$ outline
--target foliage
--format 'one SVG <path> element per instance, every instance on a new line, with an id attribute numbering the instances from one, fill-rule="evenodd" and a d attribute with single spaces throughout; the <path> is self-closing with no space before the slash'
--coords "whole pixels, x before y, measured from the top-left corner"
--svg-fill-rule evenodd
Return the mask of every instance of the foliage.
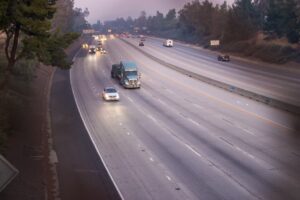
<path id="1" fill-rule="evenodd" d="M 140 16 L 136 19 L 129 18 L 125 20 L 122 18 L 94 25 L 97 30 L 104 31 L 111 29 L 115 32 L 119 33 L 124 32 L 129 32 L 148 33 L 160 36 L 171 37 L 182 40 L 198 42 L 206 44 L 211 39 L 217 39 L 221 40 L 221 44 L 229 44 L 254 38 L 258 32 L 265 30 L 267 34 L 277 37 L 287 37 L 290 43 L 295 43 L 299 42 L 300 36 L 300 1 L 296 0 L 237 0 L 230 6 L 224 1 L 222 5 L 214 4 L 209 0 L 193 0 L 192 2 L 186 3 L 182 9 L 177 13 L 175 9 L 171 9 L 165 16 L 162 12 L 157 11 L 155 15 L 147 17 L 145 12 L 142 12 Z"/>
<path id="2" fill-rule="evenodd" d="M 0 26 L 1 30 L 5 32 L 6 36 L 5 47 L 5 54 L 8 61 L 7 67 L 4 69 L 5 77 L 0 86 L 2 90 L 9 82 L 10 75 L 13 74 L 15 64 L 20 58 L 29 59 L 36 59 L 40 62 L 66 69 L 70 68 L 72 63 L 68 61 L 64 49 L 75 39 L 80 35 L 67 33 L 66 34 L 56 33 L 51 35 L 51 20 L 55 14 L 56 8 L 52 5 L 56 2 L 52 0 L 50 6 L 48 0 L 4 0 L 0 2 L 0 17 L 1 15 Z M 82 12 L 80 9 L 73 11 L 81 16 L 81 11 L 86 17 L 88 14 L 88 10 Z"/>
<path id="3" fill-rule="evenodd" d="M 257 32 L 259 27 L 259 15 L 254 3 L 250 0 L 236 0 L 233 6 L 228 11 L 228 21 L 225 30 L 225 35 L 224 42 L 228 42 L 246 40 L 253 37 Z"/>
<path id="4" fill-rule="evenodd" d="M 5 76 L 4 80 L 1 84 L 0 89 L 2 89 L 8 84 L 10 75 L 13 71 L 16 61 L 20 59 L 25 57 L 30 52 L 34 51 L 38 54 L 42 49 L 35 48 L 31 48 L 31 46 L 25 44 L 42 44 L 49 35 L 49 31 L 51 27 L 50 19 L 54 16 L 55 10 L 52 6 L 48 5 L 48 1 L 44 0 L 34 0 L 30 1 L 26 0 L 3 0 L 0 4 L 0 12 L 2 17 L 0 26 L 1 30 L 5 32 L 6 36 L 5 47 L 5 53 L 7 61 L 8 61 L 7 66 L 4 70 Z M 19 45 L 21 41 L 25 41 L 24 45 Z"/>
<path id="5" fill-rule="evenodd" d="M 241 41 L 237 42 L 231 43 L 223 46 L 222 50 L 229 52 L 234 53 L 242 54 L 246 56 L 252 56 L 260 59 L 267 62 L 276 63 L 280 64 L 296 58 L 300 56 L 300 52 L 289 46 L 285 46 L 272 44 L 252 44 L 246 41 Z"/>
<path id="6" fill-rule="evenodd" d="M 269 32 L 270 33 L 274 33 L 278 36 L 280 37 L 284 37 L 284 36 L 288 38 L 289 42 L 294 43 L 295 43 L 299 42 L 300 38 L 300 20 L 299 16 L 300 2 L 295 0 L 269 0 L 269 7 L 267 11 L 266 17 L 265 30 Z"/>
<path id="7" fill-rule="evenodd" d="M 86 18 L 89 14 L 89 12 L 87 8 L 86 7 L 83 11 L 81 8 L 73 8 L 71 18 L 71 30 L 80 33 L 84 29 L 91 28 L 87 21 L 86 22 Z"/>
<path id="8" fill-rule="evenodd" d="M 18 124 L 15 117 L 19 117 L 20 111 L 26 106 L 22 103 L 32 94 L 29 84 L 34 77 L 36 66 L 41 62 L 65 69 L 70 68 L 71 64 L 67 59 L 64 49 L 81 35 L 77 33 L 72 33 L 68 23 L 57 23 L 61 16 L 57 17 L 53 20 L 56 11 L 62 9 L 62 5 L 56 6 L 56 1 L 42 0 L 0 0 L 0 32 L 6 35 L 4 43 L 1 40 L 0 59 L 0 153 L 5 147 L 6 139 Z M 69 19 L 74 17 L 73 7 L 70 7 L 72 11 Z M 71 4 L 72 0 L 65 0 Z"/>

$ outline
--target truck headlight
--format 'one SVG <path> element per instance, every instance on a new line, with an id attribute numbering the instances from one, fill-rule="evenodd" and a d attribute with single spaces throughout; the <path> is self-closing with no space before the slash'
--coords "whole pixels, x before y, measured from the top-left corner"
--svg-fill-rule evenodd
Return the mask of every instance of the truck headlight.
<path id="1" fill-rule="evenodd" d="M 125 84 L 128 85 L 129 84 L 128 80 L 125 80 Z"/>

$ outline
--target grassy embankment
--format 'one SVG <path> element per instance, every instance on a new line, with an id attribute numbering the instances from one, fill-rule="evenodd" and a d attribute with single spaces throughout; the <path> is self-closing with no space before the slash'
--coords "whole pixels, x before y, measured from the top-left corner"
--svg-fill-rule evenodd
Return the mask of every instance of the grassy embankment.
<path id="1" fill-rule="evenodd" d="M 6 90 L 0 90 L 0 154 L 5 150 L 7 140 L 9 135 L 14 134 L 20 120 L 20 114 L 24 109 L 29 101 L 29 97 L 32 92 L 30 89 L 30 82 L 34 76 L 34 70 L 37 62 L 33 60 L 29 61 L 20 60 L 16 65 L 13 77 L 12 75 L 10 81 Z M 3 35 L 0 39 L 0 81 L 3 81 L 3 75 L 4 69 L 7 64 L 4 52 L 4 40 Z"/>
<path id="2" fill-rule="evenodd" d="M 270 39 L 266 38 L 263 34 L 258 34 L 258 36 L 250 40 L 237 42 L 230 44 L 225 45 L 220 49 L 223 51 L 243 55 L 241 56 L 256 58 L 265 62 L 281 64 L 292 61 L 300 62 L 300 44 L 289 44 L 285 38 L 279 39 Z"/>

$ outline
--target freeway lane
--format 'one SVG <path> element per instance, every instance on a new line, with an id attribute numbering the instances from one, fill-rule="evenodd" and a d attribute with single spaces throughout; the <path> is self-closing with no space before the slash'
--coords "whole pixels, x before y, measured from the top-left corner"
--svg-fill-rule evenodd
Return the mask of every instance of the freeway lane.
<path id="1" fill-rule="evenodd" d="M 106 44 L 108 55 L 88 55 L 82 51 L 76 58 L 71 74 L 71 82 L 76 102 L 82 118 L 98 152 L 104 161 L 113 179 L 124 199 L 298 199 L 300 195 L 299 188 L 300 146 L 294 124 L 299 124 L 299 119 L 287 113 L 230 93 L 195 80 L 169 69 L 151 60 L 120 40 L 107 40 Z M 120 87 L 116 81 L 110 78 L 110 66 L 114 63 L 118 63 L 121 59 L 134 60 L 139 66 L 142 73 L 142 88 L 138 90 L 126 90 Z M 119 89 L 121 97 L 120 102 L 103 102 L 99 95 L 104 86 L 114 85 Z"/>
<path id="2" fill-rule="evenodd" d="M 299 97 L 300 83 L 300 72 L 296 73 L 292 73 L 281 69 L 267 66 L 250 64 L 245 62 L 243 63 L 234 61 L 227 63 L 216 61 L 216 55 L 208 53 L 202 50 L 192 48 L 176 42 L 174 48 L 162 48 L 162 39 L 149 38 L 145 43 L 145 47 L 141 48 L 152 55 L 167 62 L 183 68 L 229 84 L 241 87 L 241 88 L 261 94 L 296 105 L 300 105 Z M 125 39 L 135 45 L 138 45 L 138 39 Z"/>

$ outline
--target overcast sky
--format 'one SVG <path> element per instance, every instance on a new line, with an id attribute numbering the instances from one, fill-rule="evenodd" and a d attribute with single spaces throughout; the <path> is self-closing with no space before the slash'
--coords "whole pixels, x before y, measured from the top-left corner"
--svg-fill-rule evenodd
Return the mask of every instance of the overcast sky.
<path id="1" fill-rule="evenodd" d="M 184 4 L 193 0 L 75 0 L 75 7 L 86 8 L 90 11 L 90 15 L 87 20 L 91 23 L 95 23 L 98 20 L 102 21 L 110 20 L 114 19 L 118 17 L 122 17 L 126 18 L 129 16 L 136 17 L 138 16 L 143 9 L 148 15 L 155 14 L 157 10 L 162 11 L 160 12 L 166 13 L 169 9 L 174 8 L 177 10 L 183 7 Z M 216 3 L 222 3 L 224 0 L 209 0 Z M 227 2 L 231 2 L 234 0 L 227 0 Z"/>

